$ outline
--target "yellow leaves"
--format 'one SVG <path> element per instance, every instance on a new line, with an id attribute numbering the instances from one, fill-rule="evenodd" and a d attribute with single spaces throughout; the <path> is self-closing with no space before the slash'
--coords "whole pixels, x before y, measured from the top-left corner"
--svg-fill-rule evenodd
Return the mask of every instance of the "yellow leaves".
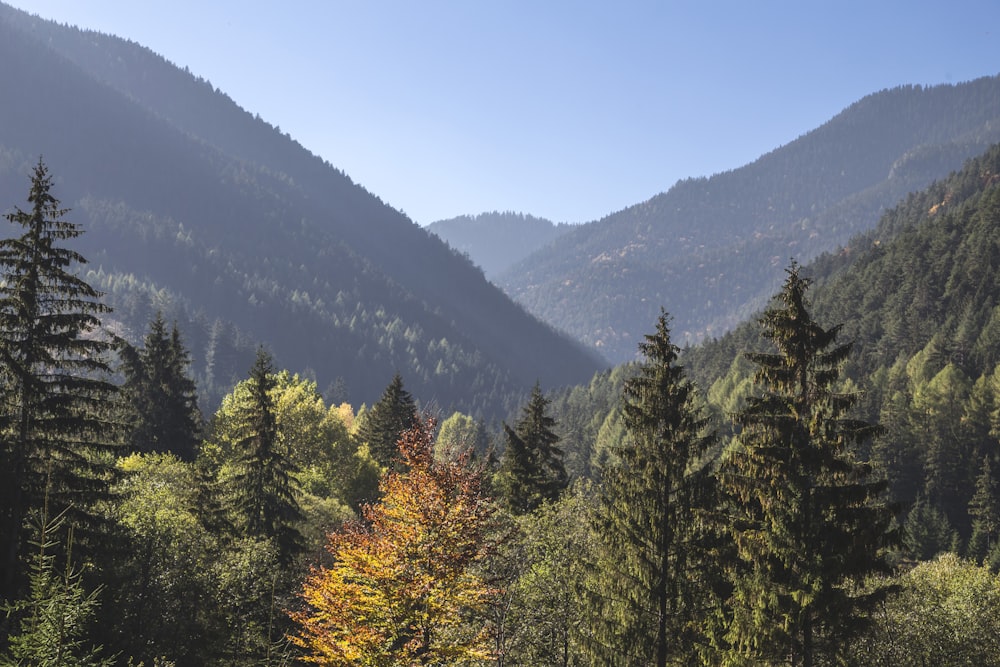
<path id="1" fill-rule="evenodd" d="M 364 521 L 353 522 L 328 537 L 328 550 L 335 561 L 330 567 L 314 569 L 304 584 L 301 597 L 306 609 L 290 612 L 300 631 L 291 640 L 311 653 L 308 661 L 326 665 L 410 665 L 418 656 L 422 663 L 449 664 L 488 657 L 490 642 L 484 624 L 473 621 L 494 592 L 485 581 L 479 565 L 492 549 L 487 534 L 494 510 L 480 493 L 480 473 L 469 468 L 466 461 L 435 462 L 432 456 L 432 422 L 416 426 L 399 440 L 399 452 L 406 471 L 390 471 L 381 479 L 382 502 L 363 508 Z"/>

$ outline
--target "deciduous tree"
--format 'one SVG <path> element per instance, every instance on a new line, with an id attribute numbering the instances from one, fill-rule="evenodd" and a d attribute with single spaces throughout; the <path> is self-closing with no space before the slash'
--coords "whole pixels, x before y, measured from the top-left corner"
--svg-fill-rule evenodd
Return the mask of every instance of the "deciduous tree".
<path id="1" fill-rule="evenodd" d="M 482 474 L 462 461 L 435 461 L 433 457 L 433 422 L 419 423 L 400 438 L 398 452 L 405 469 L 388 471 L 381 481 L 382 501 L 364 508 L 364 521 L 353 522 L 330 534 L 328 548 L 334 564 L 314 570 L 304 584 L 301 596 L 305 608 L 290 613 L 299 627 L 293 641 L 307 651 L 307 661 L 328 666 L 349 665 L 407 666 L 421 664 L 469 664 L 489 657 L 491 642 L 481 614 L 494 591 L 480 568 L 492 549 L 490 530 L 494 510 L 481 491 Z"/>

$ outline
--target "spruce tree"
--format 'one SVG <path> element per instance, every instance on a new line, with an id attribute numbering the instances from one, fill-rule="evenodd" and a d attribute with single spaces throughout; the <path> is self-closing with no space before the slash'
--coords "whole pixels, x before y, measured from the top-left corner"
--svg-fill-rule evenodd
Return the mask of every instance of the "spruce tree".
<path id="1" fill-rule="evenodd" d="M 397 442 L 401 435 L 418 424 L 418 416 L 414 400 L 409 392 L 405 390 L 401 375 L 396 373 L 378 401 L 365 416 L 358 433 L 359 440 L 368 445 L 369 451 L 374 460 L 384 467 L 388 467 L 397 455 Z"/>
<path id="2" fill-rule="evenodd" d="M 303 517 L 296 499 L 293 463 L 288 453 L 279 450 L 278 431 L 274 407 L 270 393 L 276 383 L 270 355 L 260 347 L 250 374 L 250 397 L 244 408 L 235 449 L 235 472 L 232 489 L 232 508 L 246 537 L 271 539 L 274 543 L 284 566 L 302 549 L 303 538 L 297 527 Z"/>
<path id="3" fill-rule="evenodd" d="M 588 641 L 594 664 L 630 666 L 643 665 L 691 664 L 697 660 L 697 638 L 693 630 L 699 626 L 709 588 L 706 581 L 704 510 L 710 506 L 710 477 L 701 460 L 715 436 L 707 432 L 707 418 L 696 406 L 694 388 L 677 362 L 678 349 L 670 340 L 667 315 L 662 312 L 653 335 L 647 335 L 639 347 L 644 360 L 636 376 L 625 383 L 623 409 L 627 438 L 612 447 L 614 462 L 605 469 L 592 522 L 598 553 L 594 571 L 584 591 L 591 628 Z"/>
<path id="4" fill-rule="evenodd" d="M 738 559 L 733 571 L 732 617 L 728 635 L 736 662 L 747 659 L 801 666 L 832 663 L 849 639 L 865 627 L 866 613 L 883 593 L 880 589 L 861 594 L 855 587 L 870 574 L 887 571 L 886 548 L 893 542 L 891 510 L 883 500 L 885 483 L 874 479 L 869 465 L 855 459 L 854 448 L 878 434 L 880 427 L 847 416 L 858 399 L 857 393 L 837 393 L 836 384 L 852 345 L 835 342 L 841 327 L 825 329 L 811 319 L 805 294 L 809 285 L 794 262 L 777 300 L 760 318 L 764 337 L 774 345 L 776 351 L 747 354 L 756 367 L 755 382 L 760 391 L 735 418 L 740 430 L 738 444 L 723 463 L 720 479 L 731 500 L 729 519 Z"/>
<path id="5" fill-rule="evenodd" d="M 983 459 L 980 473 L 976 480 L 974 494 L 968 505 L 968 511 L 972 521 L 972 532 L 968 547 L 968 555 L 980 562 L 990 557 L 997 544 L 997 535 L 1000 530 L 1000 495 L 997 482 L 993 474 L 989 455 L 985 455 Z"/>
<path id="6" fill-rule="evenodd" d="M 47 485 L 50 508 L 76 527 L 77 545 L 86 552 L 101 524 L 91 507 L 108 493 L 109 453 L 117 450 L 118 431 L 113 421 L 116 387 L 109 382 L 110 371 L 106 358 L 116 344 L 102 333 L 100 316 L 110 311 L 93 288 L 72 271 L 86 259 L 62 244 L 79 236 L 83 230 L 62 218 L 68 212 L 52 194 L 52 178 L 40 160 L 32 173 L 28 211 L 18 208 L 5 216 L 22 234 L 0 242 L 0 439 L 0 599 L 16 600 L 25 581 L 23 568 L 26 516 L 41 508 Z"/>
<path id="7" fill-rule="evenodd" d="M 560 439 L 555 432 L 556 421 L 546 412 L 550 402 L 541 391 L 540 385 L 536 383 L 518 421 L 513 429 L 504 424 L 506 445 L 493 486 L 513 513 L 521 514 L 533 511 L 544 502 L 556 500 L 568 484 L 568 478 L 563 462 L 563 452 L 557 445 Z"/>
<path id="8" fill-rule="evenodd" d="M 197 406 L 196 385 L 188 374 L 190 358 L 175 323 L 169 335 L 161 313 L 157 313 L 144 340 L 143 348 L 138 351 L 127 345 L 123 354 L 126 380 L 123 389 L 129 407 L 130 429 L 128 440 L 130 451 L 172 453 L 186 460 L 193 460 L 200 434 L 201 416 Z"/>

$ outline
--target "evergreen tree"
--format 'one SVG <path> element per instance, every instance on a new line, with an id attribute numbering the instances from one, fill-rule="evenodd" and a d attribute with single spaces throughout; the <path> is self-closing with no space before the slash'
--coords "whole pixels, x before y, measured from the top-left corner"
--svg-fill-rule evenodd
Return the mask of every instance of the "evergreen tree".
<path id="1" fill-rule="evenodd" d="M 145 338 L 142 350 L 136 350 L 127 345 L 123 354 L 126 380 L 123 390 L 130 407 L 129 416 L 132 425 L 128 440 L 131 451 L 172 453 L 186 460 L 193 460 L 200 435 L 201 416 L 197 406 L 196 385 L 188 374 L 190 362 L 189 354 L 182 341 L 176 323 L 169 335 L 161 313 L 157 313 Z"/>
<path id="2" fill-rule="evenodd" d="M 559 437 L 554 431 L 556 424 L 554 419 L 546 413 L 550 403 L 536 383 L 520 418 L 513 429 L 504 424 L 506 445 L 494 483 L 494 487 L 504 500 L 511 511 L 521 514 L 533 511 L 544 502 L 556 500 L 568 484 L 568 477 L 563 464 L 563 452 L 557 445 Z"/>
<path id="3" fill-rule="evenodd" d="M 231 499 L 234 514 L 241 518 L 241 526 L 246 537 L 270 539 L 276 544 L 281 564 L 288 565 L 294 555 L 300 551 L 304 540 L 296 525 L 303 519 L 295 496 L 294 468 L 288 453 L 280 450 L 275 412 L 270 392 L 276 383 L 270 355 L 260 348 L 250 374 L 250 398 L 244 407 L 235 448 L 235 469 Z"/>
<path id="4" fill-rule="evenodd" d="M 846 416 L 859 398 L 855 393 L 838 393 L 835 389 L 840 367 L 851 351 L 851 344 L 836 345 L 839 326 L 826 330 L 814 322 L 807 310 L 806 292 L 809 284 L 793 262 L 778 300 L 761 317 L 764 337 L 775 345 L 776 353 L 751 353 L 746 356 L 757 365 L 755 380 L 762 394 L 748 398 L 746 407 L 735 417 L 741 429 L 738 445 L 722 464 L 721 483 L 731 498 L 732 532 L 739 559 L 733 570 L 732 621 L 727 634 L 737 660 L 746 658 L 812 667 L 823 656 L 832 661 L 853 635 L 865 626 L 867 612 L 884 591 L 858 592 L 852 587 L 868 575 L 888 569 L 885 552 L 894 537 L 890 530 L 892 513 L 882 500 L 886 484 L 873 480 L 869 465 L 856 461 L 852 450 L 878 433 L 880 427 Z"/>
<path id="5" fill-rule="evenodd" d="M 599 554 L 593 578 L 585 591 L 592 627 L 590 645 L 595 664 L 620 666 L 686 664 L 696 661 L 696 638 L 692 630 L 698 626 L 706 584 L 704 515 L 710 479 L 700 460 L 715 437 L 706 432 L 707 419 L 695 405 L 695 391 L 677 362 L 678 348 L 670 341 L 667 315 L 663 312 L 657 322 L 656 332 L 639 345 L 644 360 L 637 375 L 625 382 L 623 415 L 627 438 L 611 448 L 613 461 L 605 470 L 593 523 Z"/>
<path id="6" fill-rule="evenodd" d="M 983 459 L 981 471 L 976 481 L 974 494 L 969 504 L 968 511 L 972 520 L 972 534 L 970 538 L 968 548 L 969 556 L 981 562 L 988 557 L 997 544 L 997 534 L 1000 529 L 1000 494 L 998 494 L 998 485 L 991 468 L 990 458 L 987 454 Z"/>
<path id="7" fill-rule="evenodd" d="M 6 614 L 21 617 L 19 632 L 9 637 L 9 655 L 0 654 L 0 667 L 28 665 L 43 667 L 105 667 L 115 664 L 113 659 L 100 657 L 101 647 L 89 647 L 86 641 L 86 625 L 92 621 L 99 604 L 97 591 L 87 593 L 82 584 L 80 570 L 73 567 L 71 562 L 72 526 L 68 530 L 67 545 L 60 545 L 52 536 L 64 526 L 65 515 L 50 520 L 44 507 L 35 527 L 36 537 L 30 544 L 36 549 L 30 565 L 29 592 L 27 599 L 7 607 Z M 66 564 L 60 573 L 55 560 L 54 550 L 58 546 L 66 546 Z"/>
<path id="8" fill-rule="evenodd" d="M 379 400 L 366 415 L 359 429 L 358 438 L 363 443 L 367 443 L 371 455 L 382 467 L 388 467 L 396 456 L 398 439 L 404 433 L 418 424 L 418 416 L 414 400 L 408 391 L 404 389 L 401 375 L 396 373 Z"/>
<path id="9" fill-rule="evenodd" d="M 923 561 L 932 559 L 943 553 L 951 552 L 958 553 L 960 542 L 959 533 L 951 524 L 946 513 L 937 505 L 927 500 L 925 496 L 919 495 L 913 504 L 903 524 L 904 542 L 908 556 L 913 559 Z"/>
<path id="10" fill-rule="evenodd" d="M 67 521 L 77 527 L 78 545 L 88 549 L 100 522 L 90 508 L 107 493 L 110 470 L 101 454 L 115 451 L 118 434 L 112 419 L 116 387 L 108 381 L 110 371 L 105 358 L 115 344 L 102 334 L 100 316 L 110 310 L 99 301 L 101 295 L 71 271 L 73 266 L 86 262 L 80 254 L 62 245 L 83 233 L 77 225 L 62 219 L 67 211 L 51 193 L 52 179 L 41 160 L 32 172 L 28 212 L 19 208 L 4 217 L 23 232 L 17 237 L 0 240 L 0 459 L 0 599 L 17 599 L 24 583 L 22 560 L 27 515 L 40 509 L 48 485 L 50 505 L 56 515 L 66 512 Z"/>

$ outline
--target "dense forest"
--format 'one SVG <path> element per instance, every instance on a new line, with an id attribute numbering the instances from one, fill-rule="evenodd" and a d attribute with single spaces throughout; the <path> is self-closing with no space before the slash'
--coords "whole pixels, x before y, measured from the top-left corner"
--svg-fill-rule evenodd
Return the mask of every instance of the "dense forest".
<path id="1" fill-rule="evenodd" d="M 496 279 L 497 284 L 531 312 L 598 350 L 616 364 L 635 358 L 639 339 L 662 305 L 672 313 L 678 342 L 687 343 L 722 335 L 763 307 L 780 282 L 781 269 L 792 255 L 805 262 L 874 227 L 882 213 L 908 194 L 944 177 L 1000 139 L 1000 76 L 958 84 L 928 87 L 905 86 L 868 95 L 816 129 L 742 167 L 708 177 L 684 179 L 665 192 L 594 222 L 576 226 Z"/>
<path id="2" fill-rule="evenodd" d="M 806 267 L 791 261 L 780 290 L 755 322 L 697 348 L 680 349 L 671 339 L 670 315 L 662 311 L 640 343 L 638 361 L 595 376 L 589 384 L 546 395 L 538 385 L 498 429 L 462 413 L 429 414 L 396 373 L 369 409 L 327 402 L 312 379 L 282 370 L 263 346 L 211 415 L 203 414 L 184 331 L 155 312 L 138 343 L 123 339 L 79 249 L 86 234 L 58 199 L 56 180 L 40 160 L 32 171 L 27 197 L 10 208 L 8 236 L 0 241 L 0 436 L 0 524 L 3 564 L 0 664 L 71 665 L 414 665 L 748 665 L 1000 664 L 1000 485 L 996 482 L 1000 420 L 996 326 L 1000 205 L 999 146 L 885 214 L 878 228 Z"/>
<path id="3" fill-rule="evenodd" d="M 551 239 L 595 250 L 613 276 L 639 277 L 627 289 L 648 302 L 639 319 L 616 305 L 614 346 L 631 345 L 627 362 L 609 369 L 583 347 L 529 316 L 487 281 L 481 268 L 212 87 L 136 44 L 39 20 L 0 4 L 0 85 L 18 101 L 0 108 L 0 665 L 91 666 L 412 665 L 623 667 L 681 665 L 1000 665 L 1000 144 L 994 145 L 998 79 L 873 94 L 815 132 L 741 170 L 683 183 L 644 204 Z M 696 344 L 673 308 L 686 297 L 720 317 L 705 295 L 654 266 L 623 261 L 647 253 L 706 265 L 717 287 L 771 285 L 764 301 L 719 299 L 749 316 L 740 326 Z M 603 255 L 622 220 L 633 244 Z M 662 239 L 664 213 L 690 224 Z M 511 225 L 551 226 L 528 216 L 501 215 Z M 760 238 L 740 240 L 750 211 Z M 941 169 L 976 154 L 947 177 Z"/>
<path id="4" fill-rule="evenodd" d="M 184 329 L 195 378 L 206 404 L 213 407 L 253 361 L 257 343 L 266 343 L 280 365 L 315 379 L 329 400 L 371 404 L 394 372 L 402 372 L 423 401 L 497 419 L 514 407 L 536 380 L 547 388 L 583 381 L 605 364 L 595 355 L 526 313 L 486 279 L 478 267 L 268 123 L 244 110 L 218 89 L 140 46 L 114 37 L 47 22 L 0 4 L 0 87 L 17 93 L 17 103 L 0 105 L 0 201 L 20 201 L 22 180 L 41 154 L 59 181 L 61 199 L 88 231 L 79 244 L 89 261 L 87 280 L 106 294 L 124 336 L 135 342 L 157 312 Z"/>

